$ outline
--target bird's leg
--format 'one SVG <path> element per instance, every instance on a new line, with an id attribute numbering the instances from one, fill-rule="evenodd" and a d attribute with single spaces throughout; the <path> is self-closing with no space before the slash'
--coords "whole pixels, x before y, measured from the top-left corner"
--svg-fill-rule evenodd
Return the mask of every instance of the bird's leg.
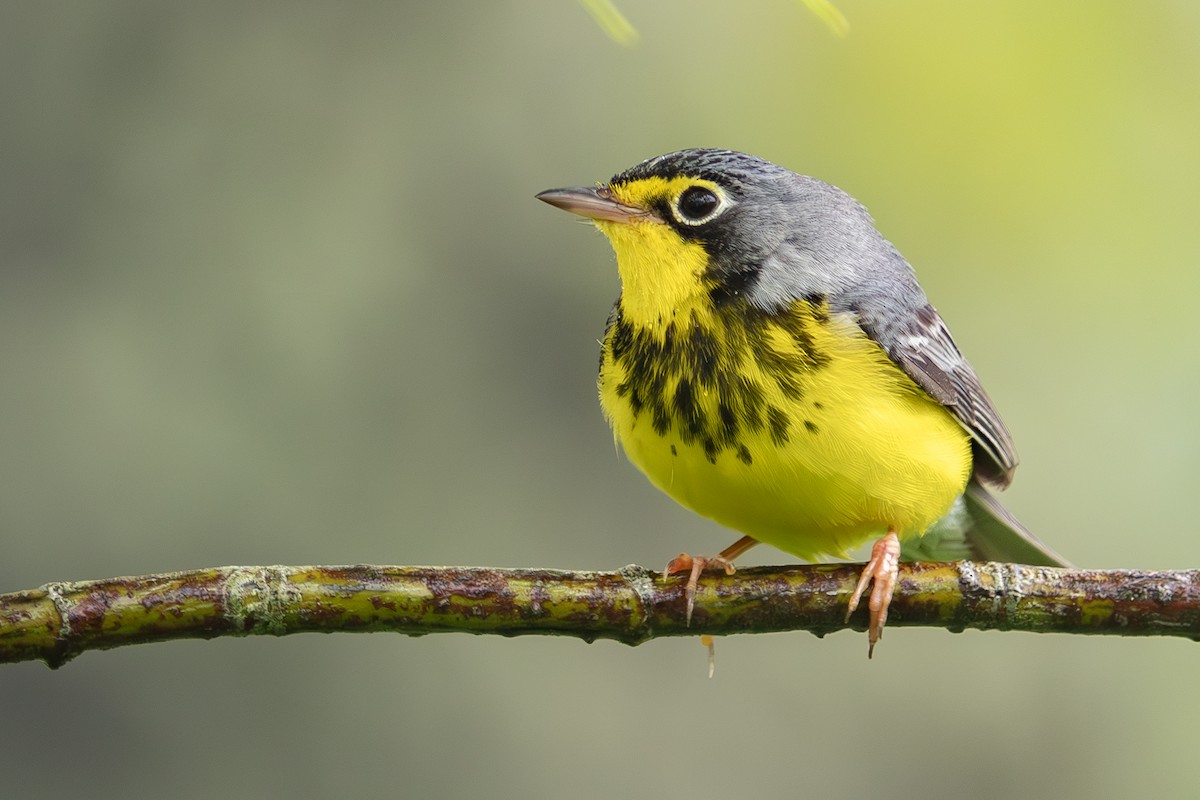
<path id="1" fill-rule="evenodd" d="M 669 562 L 663 573 L 664 579 L 671 575 L 685 573 L 689 575 L 685 590 L 686 602 L 686 624 L 690 625 L 699 576 L 704 571 L 721 569 L 728 575 L 733 575 L 736 569 L 732 561 L 759 542 L 749 536 L 744 536 L 714 557 L 694 556 L 683 553 Z"/>
<path id="2" fill-rule="evenodd" d="M 863 570 L 849 602 L 846 618 L 847 623 L 858 604 L 869 583 L 873 583 L 868 602 L 869 614 L 869 645 L 868 658 L 872 656 L 875 645 L 880 640 L 887 617 L 888 609 L 898 577 L 898 566 L 901 549 L 899 538 L 893 529 L 889 528 L 888 533 L 873 544 L 871 558 Z"/>

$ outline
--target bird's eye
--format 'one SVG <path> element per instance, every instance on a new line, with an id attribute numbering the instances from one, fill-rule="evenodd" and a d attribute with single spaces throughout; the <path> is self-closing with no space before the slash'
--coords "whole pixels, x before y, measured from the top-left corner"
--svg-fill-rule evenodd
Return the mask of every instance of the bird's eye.
<path id="1" fill-rule="evenodd" d="M 681 193 L 676 203 L 677 215 L 680 221 L 693 226 L 707 221 L 716 215 L 722 204 L 722 200 L 713 189 L 702 186 L 691 186 Z"/>

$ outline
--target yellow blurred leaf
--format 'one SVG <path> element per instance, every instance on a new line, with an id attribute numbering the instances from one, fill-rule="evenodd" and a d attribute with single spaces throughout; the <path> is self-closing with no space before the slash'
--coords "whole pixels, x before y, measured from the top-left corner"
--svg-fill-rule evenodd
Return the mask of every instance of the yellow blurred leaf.
<path id="1" fill-rule="evenodd" d="M 799 0 L 808 10 L 816 16 L 836 35 L 843 38 L 848 35 L 850 28 L 848 20 L 829 0 Z"/>
<path id="2" fill-rule="evenodd" d="M 613 4 L 610 0 L 580 0 L 584 7 L 591 15 L 607 36 L 617 43 L 627 47 L 632 46 L 637 42 L 639 35 L 636 29 Z"/>

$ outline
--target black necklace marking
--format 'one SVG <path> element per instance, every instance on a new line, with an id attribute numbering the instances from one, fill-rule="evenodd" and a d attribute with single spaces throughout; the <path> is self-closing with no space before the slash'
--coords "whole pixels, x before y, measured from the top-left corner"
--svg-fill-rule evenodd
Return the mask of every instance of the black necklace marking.
<path id="1" fill-rule="evenodd" d="M 774 314 L 752 307 L 742 298 L 716 305 L 710 321 L 702 322 L 694 311 L 684 322 L 673 320 L 666 325 L 661 337 L 626 320 L 619 300 L 610 318 L 601 359 L 601 382 L 605 380 L 605 366 L 616 363 L 624 367 L 625 377 L 616 387 L 616 395 L 626 401 L 635 420 L 646 414 L 659 437 L 673 431 L 685 445 L 702 447 L 711 464 L 727 449 L 746 465 L 753 464 L 753 456 L 740 437 L 766 431 L 775 445 L 787 444 L 797 424 L 785 409 L 767 402 L 763 384 L 747 376 L 742 365 L 750 358 L 767 378 L 773 382 L 790 402 L 803 400 L 806 376 L 828 365 L 829 358 L 813 341 L 808 325 L 828 323 L 829 313 L 824 298 L 815 297 L 797 301 L 788 310 Z M 794 352 L 780 352 L 771 342 L 779 330 L 796 345 Z M 819 434 L 819 425 L 805 418 L 798 423 L 808 434 Z M 708 412 L 699 397 L 716 395 L 716 405 Z"/>

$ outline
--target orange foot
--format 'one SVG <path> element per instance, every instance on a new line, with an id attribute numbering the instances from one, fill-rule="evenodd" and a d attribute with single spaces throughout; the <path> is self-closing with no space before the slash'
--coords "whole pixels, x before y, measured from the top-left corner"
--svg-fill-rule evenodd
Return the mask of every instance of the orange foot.
<path id="1" fill-rule="evenodd" d="M 894 530 L 889 529 L 888 534 L 880 539 L 873 545 L 871 557 L 864 569 L 849 602 L 846 618 L 846 622 L 857 607 L 868 584 L 873 582 L 868 604 L 870 614 L 868 631 L 869 639 L 868 658 L 872 657 L 875 645 L 881 639 L 884 626 L 886 622 L 888 609 L 898 577 L 898 565 L 901 548 L 899 539 Z"/>
<path id="2" fill-rule="evenodd" d="M 688 580 L 685 588 L 686 604 L 686 621 L 690 627 L 698 581 L 702 572 L 720 569 L 727 575 L 733 575 L 736 570 L 733 560 L 758 542 L 749 536 L 744 536 L 715 557 L 693 556 L 683 553 L 669 562 L 663 573 L 664 579 L 674 574 L 688 574 Z"/>

